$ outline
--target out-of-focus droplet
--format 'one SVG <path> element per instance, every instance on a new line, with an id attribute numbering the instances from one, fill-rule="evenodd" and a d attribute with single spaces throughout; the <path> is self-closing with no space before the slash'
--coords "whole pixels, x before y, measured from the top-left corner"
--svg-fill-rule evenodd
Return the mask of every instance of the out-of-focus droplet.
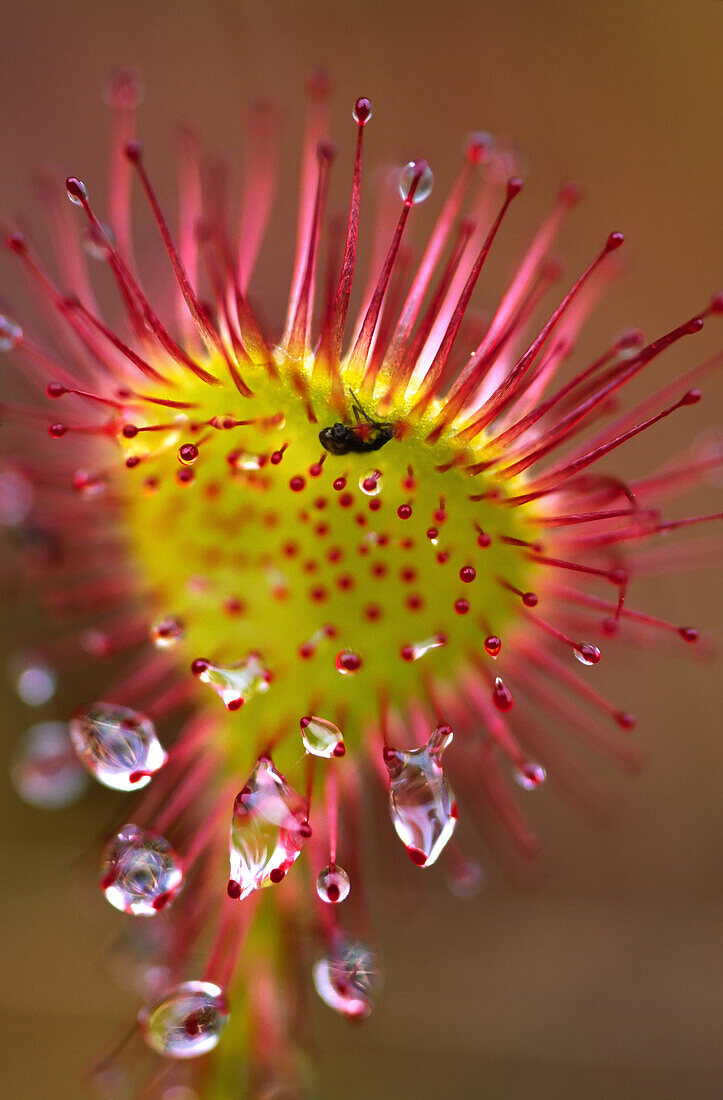
<path id="1" fill-rule="evenodd" d="M 297 859 L 311 832 L 308 820 L 308 804 L 277 770 L 269 757 L 261 756 L 246 784 L 235 799 L 230 838 L 230 876 L 228 891 L 230 897 L 242 899 L 255 890 L 280 882 Z"/>
<path id="2" fill-rule="evenodd" d="M 205 659 L 199 659 L 193 662 L 192 670 L 199 679 L 210 686 L 221 699 L 228 710 L 238 710 L 251 696 L 267 691 L 271 682 L 271 675 L 268 669 L 264 667 L 258 654 L 252 653 L 242 660 L 229 665 L 215 664 Z"/>
<path id="3" fill-rule="evenodd" d="M 87 787 L 87 774 L 78 761 L 71 741 L 67 723 L 49 722 L 35 725 L 26 731 L 20 741 L 11 770 L 13 786 L 20 797 L 28 804 L 45 809 L 58 809 L 69 805 L 76 801 Z"/>
<path id="4" fill-rule="evenodd" d="M 361 942 L 342 939 L 323 957 L 316 962 L 313 968 L 313 981 L 318 994 L 325 1004 L 340 1014 L 353 1019 L 363 1019 L 370 1014 L 372 1007 L 372 997 L 378 978 L 374 956 L 370 949 Z"/>
<path id="5" fill-rule="evenodd" d="M 351 649 L 343 649 L 337 653 L 335 661 L 337 670 L 341 675 L 352 675 L 359 671 L 363 663 L 361 656 Z"/>
<path id="6" fill-rule="evenodd" d="M 23 337 L 23 330 L 19 325 L 4 315 L 0 315 L 0 352 L 6 352 L 11 350 L 19 344 Z"/>
<path id="7" fill-rule="evenodd" d="M 348 873 L 339 865 L 333 863 L 328 865 L 319 872 L 316 883 L 317 894 L 322 901 L 332 904 L 343 902 L 349 894 L 351 887 L 351 883 Z"/>
<path id="8" fill-rule="evenodd" d="M 154 724 L 149 718 L 136 711 L 115 704 L 97 703 L 77 711 L 70 721 L 70 735 L 77 754 L 90 773 L 104 785 L 111 788 L 126 791 L 137 790 L 147 785 L 151 777 L 166 761 L 167 757 L 157 737 Z"/>
<path id="9" fill-rule="evenodd" d="M 418 642 L 403 646 L 400 652 L 403 659 L 407 661 L 416 661 L 432 650 L 444 646 L 447 642 L 446 636 L 442 634 L 438 634 Z"/>
<path id="10" fill-rule="evenodd" d="M 448 887 L 453 896 L 461 900 L 468 900 L 477 895 L 485 884 L 486 879 L 484 871 L 479 863 L 470 859 L 462 859 L 447 872 L 447 881 Z"/>
<path id="11" fill-rule="evenodd" d="M 175 646 L 184 636 L 185 628 L 181 619 L 175 616 L 169 616 L 153 624 L 150 629 L 150 639 L 157 648 L 165 649 Z"/>
<path id="12" fill-rule="evenodd" d="M 75 491 L 87 499 L 95 499 L 101 497 L 106 493 L 108 486 L 107 479 L 101 474 L 80 469 L 74 472 L 72 480 L 72 485 Z"/>
<path id="13" fill-rule="evenodd" d="M 419 180 L 412 201 L 414 205 L 421 203 L 430 195 L 433 184 L 433 171 L 425 161 L 411 161 L 405 165 L 400 174 L 399 181 L 399 189 L 402 199 L 406 201 L 409 197 L 414 179 L 418 176 Z"/>
<path id="14" fill-rule="evenodd" d="M 224 992 L 214 983 L 199 981 L 190 981 L 178 985 L 166 993 L 164 997 L 141 1010 L 138 1020 L 144 1038 L 148 1046 L 163 1056 L 178 1059 L 195 1058 L 215 1048 L 229 1018 L 228 1008 Z"/>
<path id="15" fill-rule="evenodd" d="M 180 858 L 165 838 L 158 834 L 128 823 L 108 842 L 103 852 L 101 886 L 109 903 L 119 911 L 139 916 L 153 916 L 171 902 L 180 888 L 184 876 Z"/>
<path id="16" fill-rule="evenodd" d="M 370 469 L 361 475 L 358 482 L 360 490 L 366 495 L 372 497 L 376 496 L 381 492 L 383 485 L 382 473 L 377 469 Z"/>
<path id="17" fill-rule="evenodd" d="M 339 757 L 344 755 L 345 749 L 342 731 L 330 721 L 314 716 L 306 716 L 300 719 L 301 736 L 306 751 L 315 756 L 327 758 L 334 756 Z"/>
<path id="18" fill-rule="evenodd" d="M 410 751 L 406 751 L 385 747 L 384 760 L 390 775 L 389 795 L 391 816 L 395 829 L 415 864 L 424 867 L 434 863 L 454 832 L 457 819 L 457 810 L 451 790 L 444 776 L 441 761 L 442 753 L 452 740 L 452 729 L 446 725 L 440 725 L 433 732 L 426 746 Z"/>
<path id="19" fill-rule="evenodd" d="M 35 707 L 41 706 L 50 700 L 55 693 L 57 686 L 57 673 L 44 659 L 35 655 L 19 655 L 11 661 L 11 673 L 16 691 L 19 697 L 26 705 Z"/>
<path id="20" fill-rule="evenodd" d="M 234 450 L 228 457 L 229 464 L 236 470 L 250 472 L 259 470 L 266 464 L 266 456 L 259 454 L 238 450 Z"/>
<path id="21" fill-rule="evenodd" d="M 29 517 L 32 510 L 34 498 L 34 492 L 31 482 L 21 471 L 11 466 L 1 466 L 0 471 L 0 527 L 15 527 L 21 524 Z"/>
<path id="22" fill-rule="evenodd" d="M 513 770 L 513 777 L 516 783 L 525 790 L 534 790 L 544 783 L 546 779 L 546 770 L 541 764 L 531 761 L 526 761 L 520 768 Z"/>
<path id="23" fill-rule="evenodd" d="M 111 947 L 105 960 L 105 968 L 115 984 L 140 996 L 145 1000 L 154 999 L 162 994 L 172 982 L 170 960 L 173 932 L 169 922 L 161 921 L 131 921 L 125 922 L 125 928 Z"/>
<path id="24" fill-rule="evenodd" d="M 102 261 L 107 259 L 111 251 L 111 245 L 114 241 L 111 228 L 104 224 L 101 229 L 91 224 L 81 228 L 80 233 L 81 246 L 87 255 L 93 260 Z"/>
<path id="25" fill-rule="evenodd" d="M 586 666 L 591 666 L 596 664 L 600 661 L 601 653 L 598 647 L 588 642 L 580 642 L 573 647 L 573 651 L 576 658 L 580 663 Z"/>

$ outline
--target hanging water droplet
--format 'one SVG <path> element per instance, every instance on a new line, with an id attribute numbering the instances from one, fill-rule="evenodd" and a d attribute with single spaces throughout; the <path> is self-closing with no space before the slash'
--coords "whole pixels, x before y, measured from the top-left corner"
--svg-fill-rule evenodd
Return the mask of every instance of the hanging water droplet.
<path id="1" fill-rule="evenodd" d="M 488 655 L 495 659 L 499 656 L 502 644 L 500 638 L 494 635 L 490 635 L 485 640 L 484 647 Z"/>
<path id="2" fill-rule="evenodd" d="M 19 697 L 26 705 L 34 707 L 42 706 L 52 698 L 57 688 L 57 673 L 43 658 L 33 655 L 26 654 L 15 657 L 11 662 L 11 674 L 13 678 L 15 689 Z"/>
<path id="3" fill-rule="evenodd" d="M 441 763 L 442 753 L 452 740 L 452 729 L 446 725 L 440 725 L 433 732 L 426 746 L 410 751 L 406 751 L 385 747 L 384 760 L 390 775 L 389 797 L 392 820 L 397 833 L 415 864 L 424 867 L 434 863 L 454 832 L 457 819 L 457 810 L 451 790 L 444 775 Z"/>
<path id="4" fill-rule="evenodd" d="M 88 780 L 87 774 L 78 761 L 71 741 L 67 723 L 48 722 L 34 725 L 24 733 L 20 741 L 11 770 L 11 777 L 15 790 L 26 803 L 44 809 L 55 809 L 67 806 L 76 801 L 86 788 Z"/>
<path id="5" fill-rule="evenodd" d="M 79 206 L 83 206 L 88 197 L 87 189 L 83 182 L 74 177 L 69 177 L 66 181 L 67 196 L 71 203 Z"/>
<path id="6" fill-rule="evenodd" d="M 248 781 L 235 800 L 230 837 L 230 880 L 228 886 L 229 897 L 242 899 L 254 890 L 280 882 L 298 857 L 311 832 L 308 820 L 308 805 L 305 799 L 294 790 L 277 770 L 270 758 L 263 756 L 258 760 Z"/>
<path id="7" fill-rule="evenodd" d="M 341 866 L 331 863 L 320 871 L 316 883 L 317 894 L 322 901 L 332 904 L 343 902 L 349 894 L 351 886 L 349 875 Z"/>
<path id="8" fill-rule="evenodd" d="M 345 649 L 338 652 L 335 660 L 337 671 L 342 675 L 352 675 L 359 671 L 363 663 L 361 656 L 351 649 Z"/>
<path id="9" fill-rule="evenodd" d="M 443 634 L 438 634 L 418 642 L 403 646 L 400 652 L 403 659 L 407 661 L 415 661 L 419 659 L 431 650 L 444 646 L 447 642 L 447 637 Z"/>
<path id="10" fill-rule="evenodd" d="M 372 497 L 376 496 L 381 492 L 383 485 L 383 479 L 381 471 L 377 469 L 371 469 L 364 472 L 360 477 L 358 482 L 360 490 L 366 495 Z"/>
<path id="11" fill-rule="evenodd" d="M 164 649 L 174 647 L 183 637 L 185 632 L 185 628 L 182 620 L 175 616 L 169 616 L 152 625 L 150 629 L 150 636 L 151 640 L 156 647 Z"/>
<path id="12" fill-rule="evenodd" d="M 344 756 L 345 748 L 342 731 L 330 721 L 314 716 L 305 716 L 300 719 L 302 741 L 307 752 L 315 756 L 327 758 Z"/>
<path id="13" fill-rule="evenodd" d="M 263 665 L 258 654 L 252 653 L 241 661 L 228 665 L 217 665 L 205 659 L 194 660 L 192 670 L 202 682 L 207 683 L 221 699 L 228 710 L 238 710 L 252 695 L 267 692 L 271 681 L 271 674 Z"/>
<path id="14" fill-rule="evenodd" d="M 513 771 L 513 777 L 516 783 L 525 790 L 533 790 L 542 785 L 546 779 L 546 770 L 541 764 L 530 761 L 527 761 L 518 768 Z"/>
<path id="15" fill-rule="evenodd" d="M 511 691 L 503 682 L 500 677 L 496 677 L 493 688 L 492 695 L 493 702 L 497 709 L 504 713 L 512 709 L 514 701 Z"/>
<path id="16" fill-rule="evenodd" d="M 596 664 L 600 661 L 601 653 L 598 647 L 588 642 L 581 642 L 573 646 L 573 651 L 576 658 L 580 663 L 586 666 L 591 666 Z"/>
<path id="17" fill-rule="evenodd" d="M 374 956 L 370 949 L 360 941 L 353 941 L 343 938 L 328 953 L 313 965 L 313 980 L 316 991 L 325 1004 L 340 1014 L 353 1019 L 363 1019 L 371 1013 L 372 997 L 378 978 Z"/>
<path id="18" fill-rule="evenodd" d="M 76 712 L 70 722 L 70 735 L 77 754 L 90 773 L 105 786 L 124 791 L 137 790 L 147 785 L 151 777 L 166 761 L 167 757 L 157 737 L 153 721 L 140 713 L 117 704 L 97 703 Z"/>
<path id="19" fill-rule="evenodd" d="M 419 180 L 412 201 L 415 205 L 424 201 L 431 193 L 433 182 L 433 173 L 426 161 L 409 161 L 401 171 L 399 179 L 399 189 L 402 199 L 406 201 L 409 197 L 413 182 L 417 176 Z"/>
<path id="20" fill-rule="evenodd" d="M 215 1048 L 228 1021 L 228 1008 L 224 992 L 212 982 L 190 981 L 177 985 L 163 997 L 140 1011 L 138 1021 L 147 1045 L 161 1055 L 178 1059 L 194 1058 Z"/>
<path id="21" fill-rule="evenodd" d="M 23 330 L 19 325 L 6 316 L 0 314 L 0 352 L 8 352 L 17 346 L 23 338 Z"/>
<path id="22" fill-rule="evenodd" d="M 119 911 L 139 916 L 153 916 L 173 900 L 182 883 L 183 871 L 180 858 L 163 836 L 132 824 L 126 824 L 107 844 L 103 852 L 101 886 L 109 903 Z"/>

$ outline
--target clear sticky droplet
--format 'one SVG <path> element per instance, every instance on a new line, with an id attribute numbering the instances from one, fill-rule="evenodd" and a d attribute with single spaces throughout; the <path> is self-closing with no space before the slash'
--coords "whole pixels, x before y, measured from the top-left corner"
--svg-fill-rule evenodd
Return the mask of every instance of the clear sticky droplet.
<path id="1" fill-rule="evenodd" d="M 312 971 L 315 989 L 324 1003 L 338 1013 L 352 1019 L 364 1019 L 370 1014 L 372 1007 L 372 998 L 378 979 L 374 956 L 370 949 L 361 942 L 341 939 L 327 954 L 316 962 Z"/>
<path id="2" fill-rule="evenodd" d="M 266 457 L 262 455 L 240 450 L 236 450 L 231 453 L 228 458 L 229 463 L 234 469 L 249 472 L 260 470 L 265 465 Z"/>
<path id="3" fill-rule="evenodd" d="M 138 916 L 154 916 L 173 900 L 182 884 L 183 870 L 180 858 L 165 838 L 158 834 L 128 823 L 109 841 L 104 850 L 102 864 L 101 888 L 110 904 L 119 911 Z"/>
<path id="4" fill-rule="evenodd" d="M 319 872 L 316 883 L 317 894 L 321 900 L 329 904 L 337 904 L 344 901 L 349 894 L 351 887 L 351 883 L 348 873 L 339 865 L 333 863 L 328 865 Z"/>
<path id="5" fill-rule="evenodd" d="M 56 671 L 42 658 L 34 655 L 27 654 L 18 656 L 11 661 L 11 673 L 17 695 L 27 706 L 38 707 L 49 701 L 55 694 L 58 680 Z"/>
<path id="6" fill-rule="evenodd" d="M 409 161 L 401 171 L 399 179 L 399 189 L 402 199 L 406 201 L 409 197 L 414 179 L 419 175 L 419 180 L 412 201 L 414 205 L 421 203 L 430 195 L 433 184 L 433 171 L 425 161 Z"/>
<path id="7" fill-rule="evenodd" d="M 377 469 L 371 469 L 364 472 L 360 477 L 358 482 L 360 490 L 366 495 L 372 497 L 376 496 L 381 492 L 383 485 L 383 479 L 381 471 Z"/>
<path id="8" fill-rule="evenodd" d="M 122 706 L 106 703 L 97 703 L 76 712 L 69 724 L 70 735 L 78 757 L 92 775 L 106 787 L 126 791 L 137 790 L 149 784 L 151 775 L 166 763 L 167 756 L 158 739 L 153 722 L 141 713 Z"/>
<path id="9" fill-rule="evenodd" d="M 5 315 L 0 315 L 0 352 L 6 352 L 10 351 L 20 343 L 23 337 L 23 331 L 20 326 Z"/>
<path id="10" fill-rule="evenodd" d="M 202 682 L 208 684 L 221 699 L 228 710 L 237 710 L 253 695 L 266 692 L 271 682 L 271 675 L 257 654 L 250 654 L 241 661 L 228 665 L 215 664 L 204 659 L 193 661 L 192 670 Z"/>
<path id="11" fill-rule="evenodd" d="M 446 636 L 442 634 L 438 634 L 421 641 L 404 646 L 401 651 L 402 658 L 407 661 L 416 661 L 432 650 L 438 648 L 443 647 L 447 642 Z"/>
<path id="12" fill-rule="evenodd" d="M 158 648 L 164 649 L 174 647 L 183 637 L 185 632 L 185 628 L 182 620 L 175 616 L 169 616 L 153 624 L 150 629 L 150 638 L 154 645 Z"/>
<path id="13" fill-rule="evenodd" d="M 586 666 L 591 666 L 599 663 L 601 656 L 601 652 L 598 647 L 588 642 L 582 642 L 575 645 L 573 648 L 574 655 L 579 662 Z"/>
<path id="14" fill-rule="evenodd" d="M 326 758 L 344 756 L 345 748 L 342 731 L 333 723 L 325 719 L 314 716 L 306 716 L 300 719 L 301 736 L 306 751 L 315 756 Z"/>
<path id="15" fill-rule="evenodd" d="M 230 838 L 230 878 L 228 888 L 229 897 L 242 899 L 253 891 L 280 882 L 297 859 L 311 832 L 308 820 L 308 804 L 277 770 L 269 757 L 261 756 L 246 784 L 235 799 Z"/>
<path id="16" fill-rule="evenodd" d="M 111 245 L 115 241 L 110 227 L 104 224 L 100 230 L 95 224 L 82 227 L 80 231 L 80 239 L 83 250 L 91 259 L 98 261 L 106 260 L 111 252 Z"/>
<path id="17" fill-rule="evenodd" d="M 341 675 L 352 675 L 358 672 L 363 663 L 361 656 L 351 649 L 343 649 L 337 653 L 335 662 L 337 670 Z"/>
<path id="18" fill-rule="evenodd" d="M 76 801 L 87 787 L 88 779 L 87 774 L 78 761 L 66 723 L 48 722 L 34 725 L 24 733 L 19 743 L 11 769 L 11 777 L 14 788 L 23 801 L 35 807 L 51 810 L 65 807 Z"/>
<path id="19" fill-rule="evenodd" d="M 452 731 L 449 726 L 440 725 L 433 732 L 426 746 L 410 751 L 405 751 L 387 747 L 384 751 L 384 760 L 390 776 L 389 796 L 391 817 L 396 831 L 406 848 L 413 862 L 420 867 L 430 866 L 435 862 L 454 832 L 457 820 L 457 809 L 451 790 L 443 772 L 441 761 L 442 753 L 452 740 Z"/>
<path id="20" fill-rule="evenodd" d="M 525 790 L 534 790 L 543 784 L 546 779 L 546 770 L 540 763 L 529 761 L 524 763 L 521 767 L 513 771 L 513 777 L 516 783 Z"/>
<path id="21" fill-rule="evenodd" d="M 149 1047 L 163 1056 L 178 1059 L 185 1059 L 197 1057 L 215 1048 L 229 1018 L 228 1008 L 224 992 L 216 985 L 210 982 L 190 981 L 178 985 L 169 991 L 160 999 L 140 1011 L 138 1020 L 144 1039 Z"/>

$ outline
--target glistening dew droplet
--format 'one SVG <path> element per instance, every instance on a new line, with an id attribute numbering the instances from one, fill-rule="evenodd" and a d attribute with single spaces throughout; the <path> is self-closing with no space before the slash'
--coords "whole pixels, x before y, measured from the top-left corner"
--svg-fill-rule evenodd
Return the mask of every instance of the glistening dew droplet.
<path id="1" fill-rule="evenodd" d="M 330 721 L 314 716 L 305 716 L 300 719 L 301 736 L 306 751 L 315 756 L 327 758 L 334 756 L 339 757 L 344 755 L 345 748 L 342 731 Z"/>
<path id="2" fill-rule="evenodd" d="M 72 804 L 85 791 L 88 782 L 87 773 L 80 765 L 72 744 L 67 723 L 48 722 L 35 725 L 25 732 L 18 746 L 11 770 L 11 777 L 15 790 L 26 803 L 45 809 L 58 809 Z"/>
<path id="3" fill-rule="evenodd" d="M 320 871 L 316 881 L 316 888 L 319 898 L 323 901 L 330 904 L 336 904 L 344 901 L 349 894 L 351 887 L 349 875 L 342 867 L 332 862 Z"/>
<path id="4" fill-rule="evenodd" d="M 181 619 L 175 616 L 169 616 L 153 624 L 150 629 L 150 636 L 151 640 L 156 647 L 162 649 L 170 648 L 174 646 L 182 639 L 185 630 L 184 625 Z"/>
<path id="5" fill-rule="evenodd" d="M 237 710 L 253 695 L 268 691 L 272 676 L 257 654 L 250 654 L 244 659 L 229 665 L 215 664 L 205 659 L 196 659 L 192 665 L 192 670 L 199 679 L 210 686 L 221 699 L 228 710 Z"/>
<path id="6" fill-rule="evenodd" d="M 431 193 L 433 184 L 433 171 L 425 161 L 411 161 L 406 164 L 400 173 L 399 184 L 400 195 L 405 201 L 409 198 L 415 179 L 419 180 L 411 202 L 416 205 L 428 198 Z"/>
<path id="7" fill-rule="evenodd" d="M 242 899 L 254 890 L 280 882 L 297 859 L 311 832 L 308 821 L 308 806 L 306 800 L 296 792 L 277 770 L 269 757 L 263 756 L 258 761 L 246 784 L 237 796 L 234 805 L 230 839 L 230 876 L 227 893 L 233 898 Z"/>
<path id="8" fill-rule="evenodd" d="M 413 862 L 422 867 L 433 864 L 453 834 L 457 819 L 457 808 L 442 769 L 441 760 L 442 753 L 452 740 L 452 729 L 442 724 L 434 730 L 426 746 L 410 751 L 406 751 L 385 747 L 384 760 L 390 776 L 389 796 L 392 821 Z"/>
<path id="9" fill-rule="evenodd" d="M 530 761 L 526 761 L 521 767 L 513 770 L 513 778 L 518 785 L 525 790 L 534 790 L 543 784 L 546 779 L 546 770 L 541 764 Z"/>
<path id="10" fill-rule="evenodd" d="M 70 735 L 78 757 L 92 775 L 105 786 L 124 791 L 138 790 L 148 784 L 151 775 L 164 765 L 167 757 L 157 737 L 153 721 L 136 711 L 116 704 L 97 703 L 77 711 L 70 721 Z"/>
<path id="11" fill-rule="evenodd" d="M 586 666 L 591 666 L 599 663 L 601 657 L 601 653 L 598 647 L 588 642 L 581 642 L 573 646 L 574 655 L 579 662 Z"/>
<path id="12" fill-rule="evenodd" d="M 180 858 L 165 838 L 158 834 L 128 823 L 107 844 L 103 854 L 101 886 L 109 903 L 120 911 L 138 916 L 153 916 L 173 900 L 182 883 L 183 871 Z"/>
<path id="13" fill-rule="evenodd" d="M 373 952 L 362 942 L 341 938 L 324 957 L 318 960 L 313 967 L 313 978 L 315 989 L 322 1000 L 336 1012 L 353 1019 L 363 1019 L 370 1014 L 372 1007 L 372 997 L 378 977 Z"/>
<path id="14" fill-rule="evenodd" d="M 147 1045 L 157 1053 L 169 1058 L 180 1059 L 194 1058 L 206 1053 L 216 1046 L 229 1018 L 228 1007 L 224 993 L 216 984 L 204 981 L 188 981 L 175 986 L 159 999 L 139 1012 L 138 1022 Z"/>

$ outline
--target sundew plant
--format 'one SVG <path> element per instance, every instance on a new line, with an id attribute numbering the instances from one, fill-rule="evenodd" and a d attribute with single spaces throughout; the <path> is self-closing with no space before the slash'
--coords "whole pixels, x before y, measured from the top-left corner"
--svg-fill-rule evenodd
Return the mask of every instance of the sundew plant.
<path id="1" fill-rule="evenodd" d="M 19 795 L 40 807 L 63 807 L 80 794 L 85 774 L 126 797 L 123 820 L 101 850 L 100 891 L 125 921 L 123 959 L 139 995 L 137 1035 L 96 1067 L 99 1087 L 116 1061 L 129 1065 L 138 1096 L 298 1097 L 310 1088 L 298 1021 L 311 988 L 333 1012 L 357 1021 L 372 1012 L 379 974 L 364 890 L 364 785 L 381 785 L 389 807 L 388 842 L 407 848 L 411 876 L 441 860 L 458 894 L 473 892 L 480 869 L 454 838 L 459 816 L 484 829 L 494 819 L 526 856 L 539 850 L 523 808 L 548 775 L 584 803 L 585 781 L 565 756 L 566 737 L 626 767 L 637 761 L 632 712 L 596 688 L 595 667 L 620 645 L 696 645 L 696 628 L 655 618 L 636 599 L 636 577 L 682 566 L 711 547 L 660 540 L 721 517 L 666 518 L 666 505 L 721 464 L 720 448 L 684 450 L 657 472 L 610 473 L 607 456 L 671 416 L 683 423 L 720 354 L 661 387 L 655 380 L 655 362 L 673 345 L 690 339 L 723 308 L 720 294 L 649 341 L 636 330 L 615 333 L 590 362 L 576 348 L 586 317 L 619 270 L 620 232 L 605 233 L 585 270 L 569 278 L 551 256 L 562 225 L 581 197 L 575 184 L 563 185 L 497 305 L 484 300 L 484 270 L 504 250 L 506 226 L 525 196 L 512 151 L 485 132 L 469 136 L 452 190 L 438 198 L 428 163 L 414 160 L 395 172 L 395 214 L 361 281 L 355 268 L 359 233 L 369 234 L 363 171 L 373 107 L 364 97 L 352 105 L 356 144 L 331 145 L 327 128 L 329 82 L 320 74 L 309 81 L 293 270 L 283 331 L 269 329 L 252 280 L 278 185 L 275 111 L 260 103 L 249 114 L 240 216 L 233 209 L 194 132 L 184 132 L 179 159 L 179 217 L 171 226 L 153 182 L 154 153 L 135 140 L 138 82 L 123 72 L 111 87 L 113 172 L 105 199 L 74 177 L 45 185 L 56 259 L 13 227 L 5 239 L 47 316 L 41 337 L 15 316 L 0 316 L 0 344 L 28 398 L 4 404 L 0 452 L 0 511 L 11 567 L 48 616 L 68 618 L 61 638 L 44 643 L 41 617 L 36 652 L 16 665 L 18 692 L 29 702 L 50 696 L 56 673 L 93 659 L 125 654 L 125 673 L 96 698 L 79 698 L 77 711 L 27 731 L 13 775 Z M 133 232 L 131 199 L 148 203 L 166 256 L 149 272 L 150 248 Z M 342 222 L 326 207 L 329 179 L 337 158 L 351 178 L 348 214 Z M 412 250 L 417 206 L 436 204 L 432 233 Z M 631 404 L 626 386 L 641 376 L 651 379 L 648 395 Z M 100 308 L 100 277 L 115 283 L 117 306 Z M 144 1041 L 155 1057 L 135 1058 Z"/>

